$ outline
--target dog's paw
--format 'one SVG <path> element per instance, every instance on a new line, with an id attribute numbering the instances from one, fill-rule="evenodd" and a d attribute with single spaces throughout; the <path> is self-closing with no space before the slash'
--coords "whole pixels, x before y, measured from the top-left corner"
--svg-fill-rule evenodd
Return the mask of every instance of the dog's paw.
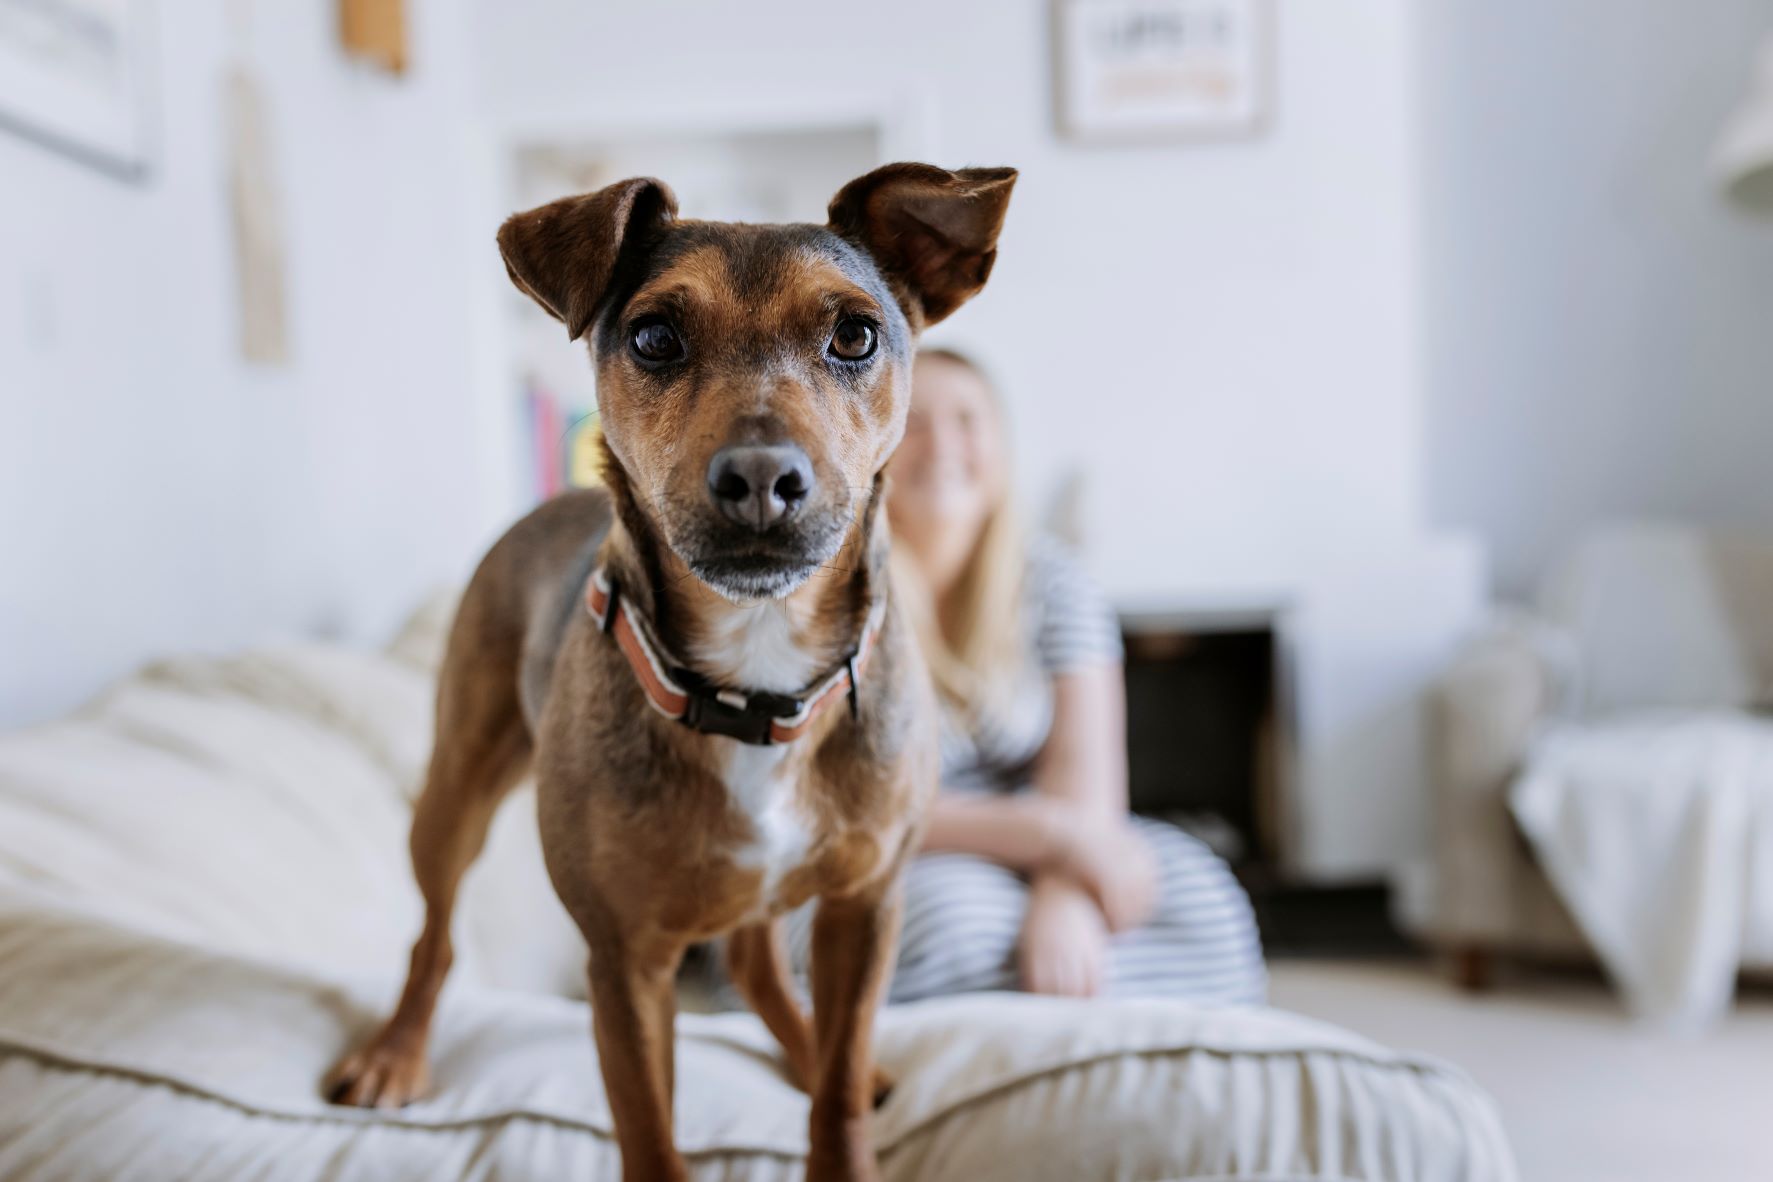
<path id="1" fill-rule="evenodd" d="M 422 1095 L 429 1086 L 428 1069 L 423 1048 L 414 1049 L 399 1041 L 378 1036 L 375 1040 L 347 1057 L 332 1070 L 323 1086 L 329 1102 L 349 1106 L 383 1109 L 398 1109 Z"/>

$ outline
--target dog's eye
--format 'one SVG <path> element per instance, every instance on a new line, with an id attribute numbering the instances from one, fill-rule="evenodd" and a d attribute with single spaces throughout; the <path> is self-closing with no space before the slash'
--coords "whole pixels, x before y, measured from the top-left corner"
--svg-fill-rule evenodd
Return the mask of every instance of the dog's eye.
<path id="1" fill-rule="evenodd" d="M 846 317 L 837 324 L 828 346 L 830 354 L 842 360 L 853 361 L 864 360 L 874 353 L 877 343 L 877 334 L 873 325 L 857 317 Z"/>
<path id="2" fill-rule="evenodd" d="M 682 359 L 686 352 L 681 338 L 676 329 L 667 321 L 654 319 L 641 322 L 631 329 L 630 346 L 635 356 L 645 363 L 656 365 L 669 363 Z"/>

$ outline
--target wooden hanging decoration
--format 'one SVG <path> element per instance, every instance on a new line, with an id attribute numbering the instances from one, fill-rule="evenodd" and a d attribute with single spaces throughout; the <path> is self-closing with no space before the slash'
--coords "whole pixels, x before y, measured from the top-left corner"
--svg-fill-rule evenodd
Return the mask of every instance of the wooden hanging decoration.
<path id="1" fill-rule="evenodd" d="M 370 62 L 396 75 L 404 75 L 409 60 L 405 0 L 339 0 L 340 41 L 347 54 Z"/>

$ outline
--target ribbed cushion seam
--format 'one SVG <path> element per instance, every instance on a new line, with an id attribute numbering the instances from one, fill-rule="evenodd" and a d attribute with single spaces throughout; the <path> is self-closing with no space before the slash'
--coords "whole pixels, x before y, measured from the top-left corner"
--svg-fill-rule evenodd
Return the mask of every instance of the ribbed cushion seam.
<path id="1" fill-rule="evenodd" d="M 467 1116 L 428 1119 L 343 1107 L 310 1113 L 282 1110 L 230 1096 L 211 1087 L 169 1073 L 66 1052 L 11 1031 L 0 1031 L 0 1050 L 26 1055 L 53 1067 L 166 1087 L 255 1116 L 284 1120 L 446 1131 L 475 1128 L 521 1118 L 581 1130 L 609 1141 L 614 1131 L 586 1120 L 524 1107 L 503 1108 Z M 899 1130 L 889 1142 L 880 1143 L 879 1152 L 890 1153 L 902 1143 L 967 1110 L 1042 1079 L 1120 1059 L 1199 1055 L 1223 1060 L 1324 1057 L 1359 1063 L 1367 1067 L 1437 1079 L 1461 1088 L 1469 1086 L 1458 1072 L 1441 1065 L 1367 1055 L 1344 1049 L 1274 1049 L 1233 1051 L 1190 1044 L 1111 1050 L 1017 1073 L 963 1095 Z M 747 1153 L 793 1158 L 803 1157 L 806 1149 L 736 1143 L 682 1150 L 687 1157 Z"/>

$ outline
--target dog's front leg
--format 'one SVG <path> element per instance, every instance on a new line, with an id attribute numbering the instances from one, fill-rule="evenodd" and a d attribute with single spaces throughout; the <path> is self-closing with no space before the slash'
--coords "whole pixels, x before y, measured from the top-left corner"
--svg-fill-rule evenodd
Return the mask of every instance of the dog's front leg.
<path id="1" fill-rule="evenodd" d="M 738 928 L 727 939 L 728 974 L 739 993 L 782 1045 L 794 1083 L 811 1095 L 818 1073 L 812 1028 L 793 992 L 782 919 L 776 918 Z"/>
<path id="2" fill-rule="evenodd" d="M 822 899 L 813 925 L 812 964 L 815 1040 L 820 1069 L 812 1098 L 808 1179 L 812 1182 L 870 1182 L 879 1176 L 869 1127 L 876 1089 L 872 1055 L 873 1020 L 889 980 L 896 949 L 901 907 L 896 883 L 883 896 Z"/>
<path id="3" fill-rule="evenodd" d="M 608 1102 L 615 1122 L 625 1182 L 681 1182 L 688 1177 L 673 1140 L 675 977 L 684 946 L 662 938 L 643 939 L 623 938 L 612 932 L 586 930 L 591 956 L 589 976 L 594 1032 Z"/>

